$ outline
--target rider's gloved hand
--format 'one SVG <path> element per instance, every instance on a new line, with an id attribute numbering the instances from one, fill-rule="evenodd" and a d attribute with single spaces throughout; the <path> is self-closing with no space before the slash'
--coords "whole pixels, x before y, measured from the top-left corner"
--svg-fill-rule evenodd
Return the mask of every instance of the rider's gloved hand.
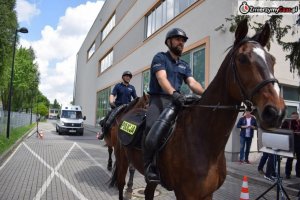
<path id="1" fill-rule="evenodd" d="M 112 103 L 110 103 L 111 110 L 112 109 L 116 108 L 116 106 L 114 102 Z"/>
<path id="2" fill-rule="evenodd" d="M 179 93 L 180 92 L 174 91 L 172 95 L 173 100 L 172 98 L 172 100 L 175 105 L 180 106 L 184 105 L 184 104 L 186 100 L 184 95 Z"/>

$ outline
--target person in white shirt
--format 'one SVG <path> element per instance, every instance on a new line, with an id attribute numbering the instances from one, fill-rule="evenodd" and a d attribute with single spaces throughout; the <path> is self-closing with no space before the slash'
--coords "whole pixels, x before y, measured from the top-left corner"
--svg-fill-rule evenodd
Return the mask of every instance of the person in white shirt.
<path id="1" fill-rule="evenodd" d="M 251 113 L 250 111 L 246 111 L 243 117 L 240 118 L 237 124 L 237 128 L 239 128 L 241 129 L 240 134 L 240 163 L 243 163 L 250 164 L 249 159 L 248 160 L 251 145 L 253 136 L 254 134 L 254 130 L 257 129 L 257 123 L 255 118 Z"/>

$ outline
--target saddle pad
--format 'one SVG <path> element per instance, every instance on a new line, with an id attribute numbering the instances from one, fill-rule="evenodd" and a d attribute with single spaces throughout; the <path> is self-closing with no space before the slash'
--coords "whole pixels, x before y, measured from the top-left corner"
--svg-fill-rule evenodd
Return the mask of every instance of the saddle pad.
<path id="1" fill-rule="evenodd" d="M 146 119 L 145 121 L 146 111 L 145 109 L 136 109 L 131 112 L 127 113 L 122 119 L 119 127 L 119 131 L 118 135 L 121 142 L 124 146 L 133 146 L 139 143 L 140 143 L 145 125 Z"/>

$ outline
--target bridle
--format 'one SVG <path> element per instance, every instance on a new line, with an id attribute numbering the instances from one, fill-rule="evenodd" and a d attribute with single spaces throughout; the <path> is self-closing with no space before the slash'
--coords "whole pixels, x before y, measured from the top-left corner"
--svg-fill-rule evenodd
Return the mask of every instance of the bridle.
<path id="1" fill-rule="evenodd" d="M 236 81 L 239 88 L 240 93 L 242 98 L 242 101 L 246 106 L 248 110 L 252 111 L 256 107 L 253 107 L 253 103 L 252 102 L 253 98 L 260 89 L 264 87 L 268 84 L 270 83 L 274 84 L 275 83 L 279 84 L 278 80 L 275 78 L 269 78 L 260 82 L 251 90 L 250 95 L 247 94 L 245 90 L 245 88 L 241 81 L 240 77 L 237 71 L 237 66 L 233 55 L 236 50 L 240 48 L 244 43 L 249 42 L 256 44 L 260 44 L 258 42 L 247 39 L 243 40 L 232 50 L 230 64 L 234 73 L 234 81 Z"/>
<path id="2" fill-rule="evenodd" d="M 247 110 L 251 112 L 256 109 L 252 102 L 253 98 L 259 90 L 267 85 L 267 84 L 272 83 L 272 84 L 277 83 L 279 84 L 278 80 L 274 78 L 269 78 L 265 80 L 262 81 L 255 86 L 250 93 L 250 95 L 247 94 L 244 86 L 241 81 L 241 79 L 238 72 L 237 71 L 237 66 L 234 58 L 235 58 L 234 54 L 244 43 L 249 42 L 257 44 L 259 44 L 258 42 L 251 40 L 247 38 L 238 43 L 235 47 L 231 49 L 228 56 L 231 56 L 230 61 L 230 67 L 232 68 L 234 75 L 234 80 L 237 84 L 242 98 L 242 103 L 246 106 L 236 105 L 222 105 L 219 103 L 216 105 L 202 105 L 200 104 L 192 105 L 195 106 L 207 108 L 213 108 L 213 112 L 214 111 L 218 109 L 222 109 L 237 110 L 240 112 L 243 112 Z M 194 99 L 195 102 L 200 101 L 200 97 L 196 97 L 194 94 L 192 98 L 191 95 L 186 98 Z M 186 105 L 183 106 L 187 107 L 191 106 L 190 104 Z M 192 102 L 192 100 L 189 101 Z"/>

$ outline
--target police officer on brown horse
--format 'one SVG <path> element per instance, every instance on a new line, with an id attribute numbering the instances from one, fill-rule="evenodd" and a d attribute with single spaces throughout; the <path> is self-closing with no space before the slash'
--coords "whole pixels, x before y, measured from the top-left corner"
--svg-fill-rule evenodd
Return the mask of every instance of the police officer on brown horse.
<path id="1" fill-rule="evenodd" d="M 166 52 L 160 52 L 155 55 L 152 61 L 150 72 L 150 84 L 149 88 L 150 100 L 150 104 L 147 112 L 146 121 L 146 126 L 144 138 L 148 141 L 147 135 L 153 135 L 152 132 L 156 132 L 154 134 L 156 138 L 161 138 L 161 135 L 164 134 L 166 126 L 159 123 L 164 120 L 156 120 L 160 118 L 169 118 L 168 113 L 166 116 L 162 116 L 165 108 L 172 103 L 179 109 L 185 103 L 185 96 L 179 92 L 183 81 L 184 81 L 194 93 L 201 95 L 204 91 L 204 90 L 200 83 L 193 78 L 191 70 L 188 64 L 184 61 L 180 59 L 184 46 L 188 38 L 183 30 L 177 28 L 173 28 L 166 34 L 165 43 L 169 50 Z M 158 141 L 154 141 L 154 145 L 150 145 L 144 144 L 143 148 L 144 154 L 144 159 L 145 175 L 146 181 L 153 182 L 159 182 L 159 179 L 153 159 L 157 146 Z M 151 129 L 152 125 L 154 128 Z"/>
<path id="2" fill-rule="evenodd" d="M 117 114 L 118 109 L 114 109 L 122 105 L 129 104 L 133 97 L 133 99 L 137 98 L 136 91 L 134 86 L 130 84 L 130 81 L 132 77 L 132 73 L 129 71 L 124 71 L 122 75 L 122 82 L 119 83 L 115 85 L 111 94 L 110 95 L 109 100 L 110 106 L 112 110 L 108 113 L 104 119 L 100 121 L 100 125 L 102 126 L 102 133 L 99 139 L 102 140 L 109 130 L 114 118 Z"/>

